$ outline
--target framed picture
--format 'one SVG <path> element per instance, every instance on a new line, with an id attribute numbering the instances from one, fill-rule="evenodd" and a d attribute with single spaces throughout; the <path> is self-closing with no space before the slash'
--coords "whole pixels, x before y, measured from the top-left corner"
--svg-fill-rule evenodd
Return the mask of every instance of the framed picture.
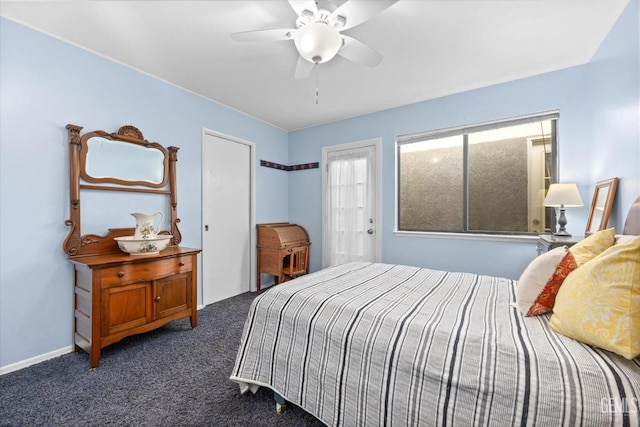
<path id="1" fill-rule="evenodd" d="M 603 229 L 606 229 L 614 200 L 619 179 L 617 177 L 598 182 L 596 185 L 586 226 L 585 235 L 588 235 Z"/>

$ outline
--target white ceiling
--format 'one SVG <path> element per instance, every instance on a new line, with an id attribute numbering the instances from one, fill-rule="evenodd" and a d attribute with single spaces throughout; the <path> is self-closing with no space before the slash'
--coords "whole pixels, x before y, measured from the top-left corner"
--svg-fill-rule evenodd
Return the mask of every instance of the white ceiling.
<path id="1" fill-rule="evenodd" d="M 297 55 L 293 41 L 240 43 L 231 39 L 230 33 L 265 28 L 295 28 L 296 14 L 286 0 L 220 1 L 0 1 L 0 15 L 64 40 L 287 130 L 294 130 L 356 116 L 585 63 L 589 61 L 630 0 L 470 0 L 401 0 L 365 23 L 343 32 L 360 40 L 385 56 L 376 68 L 368 68 L 339 57 L 319 66 L 319 104 L 315 100 L 316 74 L 304 80 L 293 79 Z M 334 7 L 345 0 L 333 0 Z M 329 0 L 320 0 L 321 6 Z"/>

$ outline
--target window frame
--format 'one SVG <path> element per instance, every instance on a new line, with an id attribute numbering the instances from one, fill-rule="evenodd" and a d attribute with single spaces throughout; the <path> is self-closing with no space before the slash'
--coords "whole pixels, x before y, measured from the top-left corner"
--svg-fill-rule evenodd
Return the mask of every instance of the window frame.
<path id="1" fill-rule="evenodd" d="M 469 230 L 468 218 L 469 214 L 468 154 L 469 156 L 468 141 L 470 133 L 478 132 L 519 125 L 544 121 L 551 121 L 551 174 L 549 184 L 558 182 L 559 170 L 558 162 L 559 146 L 559 122 L 560 114 L 558 109 L 526 115 L 506 118 L 483 122 L 402 135 L 396 136 L 395 165 L 396 169 L 395 198 L 395 234 L 403 235 L 447 237 L 452 236 L 500 238 L 521 238 L 528 239 L 539 236 L 540 232 L 533 232 L 474 230 Z M 400 228 L 400 189 L 401 167 L 401 149 L 403 145 L 454 136 L 463 136 L 463 186 L 462 190 L 463 226 L 460 230 L 413 230 Z M 550 229 L 554 228 L 556 220 L 555 214 L 552 209 Z"/>

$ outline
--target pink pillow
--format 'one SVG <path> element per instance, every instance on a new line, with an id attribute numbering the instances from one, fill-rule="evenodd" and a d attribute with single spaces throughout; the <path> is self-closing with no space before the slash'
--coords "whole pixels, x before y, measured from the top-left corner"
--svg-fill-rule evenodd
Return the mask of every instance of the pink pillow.
<path id="1" fill-rule="evenodd" d="M 574 255 L 564 246 L 556 248 L 537 257 L 529 264 L 520 277 L 516 290 L 516 304 L 521 313 L 528 317 L 542 314 L 552 311 L 558 291 L 565 278 L 578 267 Z"/>

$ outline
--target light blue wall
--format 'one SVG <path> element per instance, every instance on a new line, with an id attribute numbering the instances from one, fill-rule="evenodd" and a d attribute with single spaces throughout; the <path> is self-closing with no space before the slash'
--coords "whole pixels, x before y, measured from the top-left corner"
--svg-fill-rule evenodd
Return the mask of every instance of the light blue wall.
<path id="1" fill-rule="evenodd" d="M 514 242 L 395 236 L 395 140 L 398 135 L 481 122 L 558 109 L 560 113 L 559 138 L 559 180 L 578 183 L 585 207 L 568 210 L 569 230 L 576 234 L 583 233 L 594 186 L 597 181 L 615 176 L 621 177 L 616 213 L 611 224 L 621 229 L 623 219 L 631 203 L 640 193 L 640 143 L 638 37 L 639 25 L 637 0 L 633 0 L 599 50 L 593 63 L 368 115 L 293 132 L 289 136 L 289 158 L 292 163 L 320 161 L 322 146 L 382 137 L 382 226 L 377 229 L 382 235 L 382 262 L 403 263 L 439 269 L 463 271 L 517 278 L 535 255 L 535 242 Z M 314 270 L 321 268 L 321 171 L 299 172 L 289 185 L 289 221 L 304 225 L 312 239 L 310 267 Z M 294 203 L 303 195 L 304 202 Z"/>
<path id="2" fill-rule="evenodd" d="M 110 132 L 127 123 L 139 127 L 149 140 L 180 147 L 178 166 L 178 209 L 184 246 L 201 247 L 201 132 L 204 127 L 257 143 L 257 158 L 291 164 L 321 161 L 321 146 L 380 137 L 382 141 L 383 219 L 382 223 L 383 261 L 498 275 L 516 278 L 535 254 L 535 244 L 394 236 L 395 176 L 394 154 L 396 135 L 509 117 L 554 109 L 560 109 L 560 179 L 578 182 L 585 203 L 589 203 L 595 182 L 615 175 L 622 178 L 614 220 L 619 227 L 633 199 L 640 193 L 639 45 L 638 0 L 633 0 L 590 64 L 287 134 L 281 130 L 143 74 L 1 18 L 0 29 L 0 368 L 70 346 L 72 342 L 72 269 L 60 247 L 69 230 L 63 223 L 69 216 L 67 122 L 83 126 L 85 130 L 102 129 Z M 319 169 L 287 173 L 257 166 L 256 222 L 289 221 L 304 225 L 312 239 L 311 268 L 320 269 L 321 235 L 321 173 Z M 569 211 L 569 230 L 584 230 L 587 206 Z M 280 191 L 288 186 L 289 194 Z"/>
<path id="3" fill-rule="evenodd" d="M 640 17 L 640 8 L 638 0 L 633 0 L 601 46 L 589 65 L 589 92 L 591 96 L 593 133 L 591 144 L 592 155 L 590 159 L 590 181 L 593 183 L 616 176 L 620 178 L 619 187 L 612 214 L 611 223 L 621 229 L 629 207 L 640 194 L 640 33 L 639 25 Z"/>
<path id="4" fill-rule="evenodd" d="M 101 129 L 112 133 L 125 123 L 137 126 L 148 140 L 179 147 L 177 169 L 178 212 L 184 247 L 201 247 L 201 129 L 206 128 L 254 142 L 256 146 L 257 157 L 288 164 L 288 134 L 284 131 L 141 73 L 24 27 L 3 18 L 0 23 L 0 359 L 1 367 L 70 346 L 72 342 L 73 286 L 72 267 L 61 247 L 69 228 L 63 223 L 69 216 L 68 141 L 65 125 L 71 123 L 83 126 L 86 131 Z M 287 193 L 271 189 L 288 187 L 288 179 L 285 173 L 256 166 L 256 218 L 258 222 L 288 220 Z M 140 202 L 125 198 L 119 201 L 124 211 L 119 226 L 132 226 L 132 219 L 126 213 L 138 210 Z M 98 223 L 114 209 L 113 202 L 92 211 L 91 218 Z M 209 78 L 216 78 L 215 70 L 211 70 Z M 117 226 L 103 220 L 102 225 Z"/>

